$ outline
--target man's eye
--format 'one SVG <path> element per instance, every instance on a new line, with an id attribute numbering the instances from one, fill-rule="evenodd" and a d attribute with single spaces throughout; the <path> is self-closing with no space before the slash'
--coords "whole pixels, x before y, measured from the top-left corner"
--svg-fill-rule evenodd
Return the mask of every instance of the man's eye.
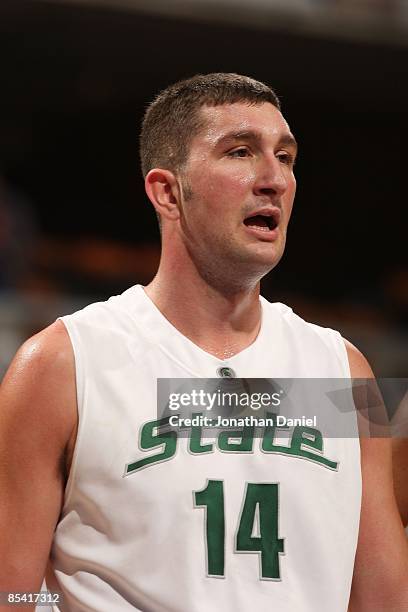
<path id="1" fill-rule="evenodd" d="M 286 165 L 293 166 L 295 162 L 295 159 L 293 155 L 287 152 L 281 152 L 276 155 L 280 162 Z"/>
<path id="2" fill-rule="evenodd" d="M 230 157 L 237 158 L 243 158 L 248 156 L 249 154 L 249 150 L 245 147 L 241 147 L 239 148 L 229 152 L 228 154 Z"/>

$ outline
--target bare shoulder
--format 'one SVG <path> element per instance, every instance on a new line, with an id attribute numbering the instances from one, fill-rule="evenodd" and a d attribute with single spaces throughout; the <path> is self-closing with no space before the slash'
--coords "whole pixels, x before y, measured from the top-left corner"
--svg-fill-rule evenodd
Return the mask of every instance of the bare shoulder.
<path id="1" fill-rule="evenodd" d="M 76 405 L 75 366 L 72 346 L 64 324 L 60 321 L 57 321 L 25 342 L 15 356 L 2 382 L 0 389 L 0 401 L 2 422 L 10 420 L 15 423 L 20 419 L 22 428 L 29 426 L 34 428 L 33 434 L 44 430 L 44 435 L 53 431 L 52 439 L 60 445 L 68 443 L 71 434 L 76 425 L 77 414 Z"/>
<path id="2" fill-rule="evenodd" d="M 20 374 L 29 371 L 35 370 L 37 374 L 43 372 L 51 367 L 55 373 L 63 374 L 65 369 L 68 368 L 73 360 L 73 353 L 71 343 L 65 326 L 59 319 L 52 324 L 27 340 L 21 347 L 17 353 L 5 378 L 5 382 L 13 374 L 16 366 Z"/>
<path id="3" fill-rule="evenodd" d="M 16 355 L 0 387 L 0 490 L 7 492 L 0 507 L 0 531 L 6 536 L 0 540 L 0 556 L 4 562 L 0 571 L 0 591 L 38 591 L 43 578 L 55 527 L 63 505 L 67 472 L 76 434 L 77 416 L 74 356 L 68 335 L 62 322 L 56 322 L 24 343 Z"/>
<path id="4" fill-rule="evenodd" d="M 345 345 L 348 357 L 350 367 L 351 377 L 354 378 L 373 378 L 374 376 L 372 369 L 369 363 L 365 357 L 358 348 L 354 346 L 351 342 L 344 338 L 343 339 Z"/>

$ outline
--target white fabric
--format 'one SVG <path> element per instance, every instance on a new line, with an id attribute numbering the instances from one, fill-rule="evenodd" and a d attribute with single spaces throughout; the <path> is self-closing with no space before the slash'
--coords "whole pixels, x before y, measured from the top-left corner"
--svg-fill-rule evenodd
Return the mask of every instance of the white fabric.
<path id="1" fill-rule="evenodd" d="M 56 531 L 52 552 L 52 569 L 59 589 L 64 592 L 65 602 L 59 610 L 110 612 L 132 610 L 155 612 L 245 612 L 249 610 L 291 612 L 346 612 L 349 595 L 358 532 L 361 492 L 359 439 L 324 439 L 324 456 L 339 463 L 335 470 L 314 462 L 283 454 L 262 452 L 259 439 L 255 439 L 252 453 L 222 452 L 214 445 L 212 452 L 194 455 L 187 449 L 188 439 L 178 439 L 176 456 L 162 462 L 157 462 L 124 477 L 125 465 L 161 451 L 163 446 L 141 451 L 139 440 L 142 425 L 156 419 L 156 378 L 214 378 L 219 365 L 232 367 L 239 378 L 278 378 L 293 377 L 346 378 L 350 376 L 345 346 L 338 332 L 307 323 L 282 304 L 271 304 L 262 298 L 262 325 L 257 340 L 249 347 L 225 362 L 201 350 L 173 327 L 151 302 L 140 285 L 120 295 L 63 318 L 73 345 L 76 364 L 79 419 L 78 436 L 61 518 Z M 279 518 L 278 537 L 284 539 L 284 554 L 279 554 L 280 580 L 260 580 L 260 553 L 235 551 L 235 538 L 247 483 L 279 483 Z M 205 508 L 195 508 L 193 493 L 204 489 L 208 480 L 223 481 L 225 510 L 225 578 L 206 576 Z"/>

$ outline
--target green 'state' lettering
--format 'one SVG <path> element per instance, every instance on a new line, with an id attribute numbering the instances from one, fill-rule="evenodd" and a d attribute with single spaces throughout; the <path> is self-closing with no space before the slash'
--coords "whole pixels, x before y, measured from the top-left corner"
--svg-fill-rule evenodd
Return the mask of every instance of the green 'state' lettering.
<path id="1" fill-rule="evenodd" d="M 338 462 L 323 456 L 323 436 L 319 430 L 309 427 L 294 427 L 289 446 L 280 445 L 275 442 L 276 431 L 289 429 L 285 427 L 268 426 L 264 428 L 261 444 L 261 451 L 267 454 L 272 453 L 282 454 L 291 457 L 306 459 L 331 470 L 337 470 Z M 148 422 L 142 426 L 139 447 L 143 451 L 161 448 L 161 452 L 146 456 L 140 459 L 127 464 L 125 468 L 125 476 L 129 475 L 155 463 L 160 463 L 170 459 L 176 455 L 178 434 L 175 430 L 169 430 L 161 433 L 161 429 L 169 424 L 169 416 L 162 419 Z M 255 431 L 253 427 L 245 427 L 238 430 L 224 430 L 219 433 L 217 439 L 217 446 L 220 451 L 226 453 L 253 453 Z M 189 438 L 189 450 L 192 455 L 214 452 L 215 442 L 202 442 L 204 428 L 199 426 L 192 426 Z M 207 433 L 204 437 L 208 438 L 208 428 Z"/>

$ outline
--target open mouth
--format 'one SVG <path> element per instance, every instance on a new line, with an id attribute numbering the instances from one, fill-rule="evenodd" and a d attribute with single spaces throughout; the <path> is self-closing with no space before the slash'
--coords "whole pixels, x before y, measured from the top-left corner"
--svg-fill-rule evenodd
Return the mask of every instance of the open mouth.
<path id="1" fill-rule="evenodd" d="M 244 220 L 244 224 L 249 227 L 266 232 L 273 231 L 277 227 L 279 220 L 277 214 L 259 214 L 259 213 L 248 217 Z"/>

